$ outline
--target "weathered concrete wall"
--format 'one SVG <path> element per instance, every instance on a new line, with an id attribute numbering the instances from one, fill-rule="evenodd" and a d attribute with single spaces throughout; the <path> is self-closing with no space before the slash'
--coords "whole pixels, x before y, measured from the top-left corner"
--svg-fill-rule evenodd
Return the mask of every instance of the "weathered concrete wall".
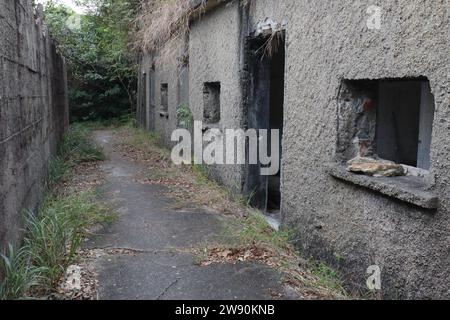
<path id="1" fill-rule="evenodd" d="M 64 58 L 58 53 L 55 44 L 49 36 L 47 28 L 43 25 L 42 14 L 34 15 L 31 0 L 1 0 L 0 5 L 0 173 L 0 251 L 4 250 L 8 243 L 18 243 L 21 237 L 23 210 L 35 210 L 42 198 L 49 160 L 55 154 L 57 146 L 68 126 L 68 112 L 66 70 Z"/>
<path id="2" fill-rule="evenodd" d="M 178 97 L 178 59 L 183 51 L 184 43 L 182 40 L 172 41 L 166 48 L 165 51 L 155 56 L 155 60 L 154 90 L 155 94 L 153 98 L 155 102 L 155 131 L 162 133 L 162 137 L 166 145 L 172 145 L 171 138 L 171 134 L 177 127 L 177 108 L 179 104 Z M 161 92 L 163 83 L 168 85 L 168 95 L 167 99 L 168 107 L 167 111 L 164 111 Z"/>
<path id="3" fill-rule="evenodd" d="M 373 1 L 327 1 L 313 7 L 307 1 L 297 1 L 289 9 L 287 73 L 286 78 L 286 96 L 283 211 L 285 223 L 297 228 L 300 239 L 298 244 L 306 252 L 340 266 L 343 273 L 364 290 L 367 266 L 376 265 L 381 266 L 384 292 L 386 296 L 404 298 L 449 297 L 450 277 L 450 214 L 449 127 L 448 75 L 449 69 L 449 23 L 447 1 L 376 1 L 382 9 L 382 30 L 369 30 L 366 26 L 367 17 L 366 10 Z M 430 81 L 436 104 L 432 150 L 432 173 L 437 179 L 431 190 L 440 196 L 440 206 L 436 212 L 429 212 L 364 189 L 334 179 L 324 172 L 324 162 L 333 160 L 336 146 L 336 99 L 342 79 L 372 79 L 414 77 L 426 76 Z"/>
<path id="4" fill-rule="evenodd" d="M 185 99 L 180 95 L 181 89 L 185 90 L 185 87 L 181 88 L 180 73 L 181 67 L 178 65 L 179 59 L 185 51 L 186 39 L 177 39 L 169 43 L 164 50 L 160 53 L 145 56 L 141 59 L 139 68 L 140 72 L 139 86 L 140 88 L 138 106 L 138 121 L 140 126 L 159 133 L 164 143 L 169 146 L 173 145 L 171 138 L 172 132 L 176 129 L 178 124 L 177 113 L 177 108 Z M 162 106 L 161 87 L 164 83 L 168 85 L 168 110 L 164 111 Z M 189 85 L 189 82 L 182 85 Z"/>
<path id="5" fill-rule="evenodd" d="M 242 19 L 246 8 L 236 6 L 236 2 L 223 5 L 208 13 L 192 25 L 190 37 L 190 52 L 191 107 L 197 119 L 202 119 L 203 104 L 201 95 L 204 81 L 223 81 L 222 95 L 223 117 L 220 126 L 227 129 L 242 125 L 245 114 L 242 92 L 242 76 L 245 66 L 241 59 L 245 38 L 255 30 L 258 22 L 270 19 L 283 25 L 286 32 L 286 58 L 284 124 L 282 172 L 282 213 L 285 226 L 296 230 L 298 240 L 297 244 L 303 253 L 325 261 L 340 269 L 343 275 L 358 289 L 366 290 L 366 271 L 369 266 L 378 265 L 382 270 L 383 296 L 394 298 L 450 298 L 450 161 L 449 157 L 450 125 L 449 79 L 450 69 L 449 22 L 448 2 L 444 0 L 356 1 L 287 1 L 259 0 L 251 2 L 247 19 Z M 429 80 L 435 101 L 435 113 L 431 154 L 432 164 L 428 190 L 439 197 L 439 209 L 432 211 L 423 209 L 334 178 L 326 170 L 328 162 L 336 162 L 338 101 L 342 80 L 401 78 L 414 78 L 425 77 Z M 225 167 L 216 169 L 220 181 L 230 186 L 246 178 L 244 173 Z M 367 8 L 374 4 L 382 8 L 382 26 L 380 30 L 370 30 L 366 24 L 368 19 Z"/>
<path id="6" fill-rule="evenodd" d="M 237 1 L 215 9 L 191 26 L 189 47 L 190 69 L 190 105 L 196 121 L 203 121 L 204 113 L 204 104 L 203 95 L 205 83 L 220 82 L 220 123 L 208 125 L 209 128 L 221 129 L 224 133 L 226 129 L 243 128 L 243 114 L 240 110 L 242 105 L 241 84 L 241 72 L 240 48 L 241 44 L 240 33 L 240 5 Z M 243 177 L 242 166 L 228 165 L 224 166 L 211 166 L 210 171 L 211 176 L 236 192 L 241 190 Z M 219 135 L 216 139 L 223 140 L 223 136 Z"/>

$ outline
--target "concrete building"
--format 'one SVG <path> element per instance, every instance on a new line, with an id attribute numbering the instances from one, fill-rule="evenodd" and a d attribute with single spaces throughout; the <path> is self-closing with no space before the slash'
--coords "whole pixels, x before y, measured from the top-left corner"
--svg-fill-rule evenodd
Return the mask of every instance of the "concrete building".
<path id="1" fill-rule="evenodd" d="M 159 132 L 168 146 L 173 145 L 171 134 L 180 124 L 177 109 L 182 105 L 188 105 L 195 120 L 203 121 L 207 128 L 282 129 L 281 174 L 270 177 L 261 177 L 259 165 L 216 165 L 211 167 L 211 177 L 238 193 L 252 194 L 253 204 L 267 212 L 281 212 L 283 227 L 295 230 L 297 247 L 303 255 L 315 257 L 337 268 L 353 289 L 365 292 L 368 267 L 377 266 L 381 269 L 382 295 L 388 298 L 450 298 L 450 292 L 450 50 L 449 9 L 447 0 L 309 1 L 287 0 L 212 1 L 191 1 L 192 7 L 201 6 L 202 15 L 192 14 L 187 36 L 168 42 L 167 47 L 143 54 L 140 66 L 140 96 L 137 121 L 145 128 Z M 375 156 L 407 166 L 407 175 L 392 177 L 376 177 L 348 172 L 347 162 L 356 156 Z M 177 56 L 168 60 L 167 51 Z"/>
<path id="2" fill-rule="evenodd" d="M 31 0 L 1 0 L 0 5 L 0 148 L 0 253 L 4 253 L 9 243 L 18 245 L 22 237 L 24 210 L 36 210 L 41 202 L 44 194 L 49 162 L 52 156 L 56 155 L 57 145 L 68 128 L 68 108 L 66 67 L 65 60 L 56 48 L 56 43 L 50 38 L 47 28 L 43 22 L 42 6 L 35 13 Z"/>

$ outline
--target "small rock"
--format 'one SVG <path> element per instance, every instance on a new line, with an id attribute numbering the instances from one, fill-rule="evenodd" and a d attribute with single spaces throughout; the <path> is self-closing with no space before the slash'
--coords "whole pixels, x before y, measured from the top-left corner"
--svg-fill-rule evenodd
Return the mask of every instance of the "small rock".
<path id="1" fill-rule="evenodd" d="M 348 171 L 356 173 L 360 173 L 376 177 L 386 177 L 405 176 L 407 173 L 404 167 L 391 161 L 381 159 L 377 159 L 366 157 L 356 157 L 348 162 Z"/>
<path id="2" fill-rule="evenodd" d="M 76 265 L 71 265 L 73 266 L 69 266 L 66 272 L 66 281 L 65 286 L 66 290 L 73 291 L 77 291 L 81 290 L 81 267 Z"/>

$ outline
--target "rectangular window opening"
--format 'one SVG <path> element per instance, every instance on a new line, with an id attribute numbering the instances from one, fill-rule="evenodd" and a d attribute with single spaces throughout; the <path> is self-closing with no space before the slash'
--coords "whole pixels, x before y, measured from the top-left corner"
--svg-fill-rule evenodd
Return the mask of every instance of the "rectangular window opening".
<path id="1" fill-rule="evenodd" d="M 220 82 L 208 82 L 204 84 L 203 98 L 204 102 L 204 123 L 209 124 L 216 124 L 220 122 L 221 118 L 220 96 L 221 94 L 221 86 Z"/>
<path id="2" fill-rule="evenodd" d="M 418 79 L 393 79 L 371 80 L 344 80 L 339 100 L 338 156 L 346 161 L 358 156 L 365 157 L 377 157 L 400 164 L 427 170 L 431 168 L 431 143 L 434 114 L 434 100 L 428 80 L 420 78 Z"/>
<path id="3" fill-rule="evenodd" d="M 161 83 L 161 111 L 167 113 L 168 111 L 168 85 L 167 83 L 163 83 L 162 85 Z"/>

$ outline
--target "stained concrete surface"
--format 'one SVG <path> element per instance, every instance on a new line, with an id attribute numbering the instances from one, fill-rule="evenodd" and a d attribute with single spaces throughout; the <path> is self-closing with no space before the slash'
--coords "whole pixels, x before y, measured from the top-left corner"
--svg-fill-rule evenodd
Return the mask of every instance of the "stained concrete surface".
<path id="1" fill-rule="evenodd" d="M 429 191 L 429 185 L 424 182 L 422 178 L 413 176 L 387 177 L 369 177 L 364 175 L 360 175 L 349 172 L 345 166 L 333 163 L 329 163 L 326 169 L 329 174 L 334 177 L 369 189 L 385 195 L 414 205 L 423 208 L 431 210 L 437 209 L 439 205 L 439 198 Z"/>
<path id="2" fill-rule="evenodd" d="M 264 265 L 255 263 L 215 264 L 205 267 L 195 265 L 195 257 L 184 249 L 202 245 L 219 237 L 223 222 L 220 215 L 207 212 L 203 210 L 173 210 L 173 201 L 165 193 L 165 189 L 160 186 L 143 184 L 137 181 L 149 170 L 124 156 L 116 149 L 117 141 L 111 131 L 99 131 L 95 133 L 95 141 L 103 148 L 108 159 L 101 167 L 106 177 L 105 198 L 111 201 L 119 214 L 118 220 L 87 241 L 86 246 L 91 249 L 133 249 L 133 254 L 108 255 L 99 258 L 95 263 L 99 278 L 99 299 L 127 300 L 142 299 L 146 300 L 169 299 L 191 300 L 196 299 L 232 300 L 271 299 L 274 293 L 283 295 L 284 298 L 293 299 L 297 297 L 282 284 L 282 275 Z"/>
<path id="3" fill-rule="evenodd" d="M 194 264 L 192 255 L 172 252 L 160 252 L 130 256 L 122 255 L 102 258 L 99 281 L 100 285 L 99 294 L 102 299 L 153 300 L 230 300 L 238 299 L 243 300 L 252 300 L 256 299 L 265 300 L 270 299 L 272 290 L 283 292 L 280 284 L 280 276 L 269 268 L 265 266 L 251 263 L 229 264 L 216 264 L 206 267 L 200 267 Z"/>
<path id="4" fill-rule="evenodd" d="M 19 245 L 23 235 L 23 211 L 28 210 L 35 211 L 40 205 L 45 191 L 44 182 L 47 176 L 50 159 L 56 155 L 57 147 L 68 127 L 68 112 L 66 64 L 64 58 L 59 54 L 54 41 L 48 34 L 47 28 L 43 20 L 42 5 L 35 11 L 30 0 L 2 1 L 0 3 L 0 156 L 0 253 L 4 253 L 9 244 Z"/>

